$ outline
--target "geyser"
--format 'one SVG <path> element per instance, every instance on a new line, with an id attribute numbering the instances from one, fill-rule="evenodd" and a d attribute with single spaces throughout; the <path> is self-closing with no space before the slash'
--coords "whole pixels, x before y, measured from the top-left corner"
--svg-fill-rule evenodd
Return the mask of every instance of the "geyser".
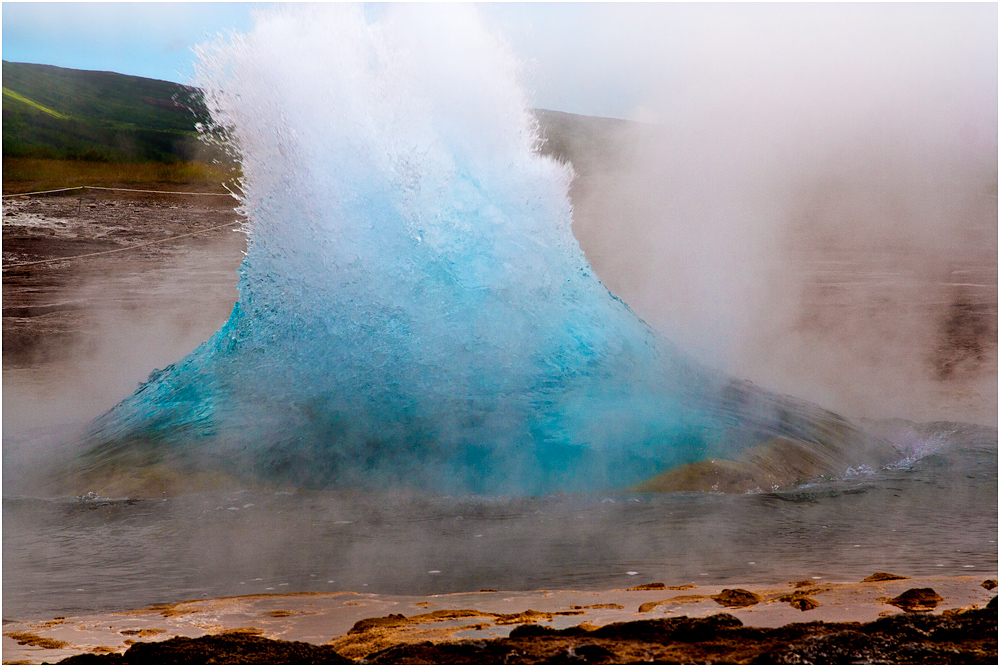
<path id="1" fill-rule="evenodd" d="M 242 164 L 241 198 L 250 242 L 240 273 L 239 298 L 226 325 L 185 359 L 153 374 L 137 392 L 94 422 L 83 467 L 91 474 L 144 464 L 310 487 L 415 488 L 444 492 L 532 493 L 622 488 L 675 465 L 732 453 L 781 433 L 815 445 L 853 436 L 853 429 L 829 413 L 762 392 L 700 366 L 658 337 L 596 278 L 571 234 L 570 167 L 539 154 L 537 125 L 517 77 L 518 63 L 469 8 L 309 6 L 260 13 L 254 30 L 201 48 L 196 83 L 204 90 L 216 133 L 224 134 Z"/>

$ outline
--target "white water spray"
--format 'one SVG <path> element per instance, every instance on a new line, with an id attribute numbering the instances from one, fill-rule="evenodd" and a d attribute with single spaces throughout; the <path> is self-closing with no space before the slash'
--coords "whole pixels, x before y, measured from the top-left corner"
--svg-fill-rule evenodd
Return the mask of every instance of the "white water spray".
<path id="1" fill-rule="evenodd" d="M 238 154 L 243 168 L 242 204 L 248 220 L 249 246 L 240 274 L 240 297 L 226 326 L 185 359 L 153 375 L 147 384 L 95 423 L 88 463 L 95 470 L 115 459 L 134 465 L 153 463 L 306 486 L 413 487 L 443 491 L 528 492 L 607 489 L 632 484 L 678 464 L 730 453 L 780 432 L 808 440 L 822 439 L 830 414 L 749 389 L 691 362 L 658 337 L 596 279 L 570 231 L 569 168 L 539 154 L 537 127 L 517 78 L 518 63 L 470 7 L 356 7 L 326 6 L 285 7 L 259 15 L 255 30 L 201 48 L 198 78 L 215 123 Z"/>

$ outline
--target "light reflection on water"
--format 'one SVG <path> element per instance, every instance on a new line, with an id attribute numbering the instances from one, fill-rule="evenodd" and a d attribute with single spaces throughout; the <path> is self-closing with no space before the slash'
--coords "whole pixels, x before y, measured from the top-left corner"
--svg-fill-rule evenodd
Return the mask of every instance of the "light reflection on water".
<path id="1" fill-rule="evenodd" d="M 142 500 L 5 498 L 3 502 L 3 550 L 4 618 L 23 619 L 134 608 L 186 599 L 275 592 L 352 590 L 391 594 L 425 594 L 488 589 L 508 590 L 621 588 L 647 582 L 773 583 L 811 577 L 852 582 L 879 570 L 915 576 L 995 574 L 997 561 L 997 429 L 975 428 L 960 431 L 946 447 L 918 461 L 868 474 L 855 472 L 839 480 L 819 480 L 790 491 L 744 495 L 699 494 L 563 495 L 529 498 L 380 495 L 331 492 L 245 490 Z"/>

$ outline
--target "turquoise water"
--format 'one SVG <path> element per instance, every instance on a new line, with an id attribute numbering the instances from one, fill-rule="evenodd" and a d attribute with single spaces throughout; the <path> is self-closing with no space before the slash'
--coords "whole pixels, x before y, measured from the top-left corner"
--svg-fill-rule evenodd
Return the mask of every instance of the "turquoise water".
<path id="1" fill-rule="evenodd" d="M 163 464 L 184 472 L 218 472 L 241 479 L 315 488 L 406 489 L 453 493 L 523 493 L 606 491 L 626 487 L 680 464 L 734 453 L 783 433 L 809 441 L 862 439 L 850 425 L 818 408 L 760 391 L 700 365 L 655 333 L 597 279 L 571 233 L 570 167 L 538 153 L 538 127 L 517 77 L 519 64 L 469 7 L 371 10 L 341 6 L 283 8 L 261 14 L 254 30 L 202 48 L 197 82 L 206 92 L 214 136 L 224 135 L 244 170 L 239 193 L 249 238 L 235 309 L 225 326 L 189 356 L 153 374 L 137 392 L 94 423 L 85 468 Z"/>

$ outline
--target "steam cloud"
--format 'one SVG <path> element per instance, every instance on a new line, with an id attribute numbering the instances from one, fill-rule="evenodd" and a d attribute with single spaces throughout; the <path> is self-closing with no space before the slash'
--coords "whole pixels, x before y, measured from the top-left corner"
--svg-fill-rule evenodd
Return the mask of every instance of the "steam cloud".
<path id="1" fill-rule="evenodd" d="M 595 34 L 592 60 L 563 41 L 552 46 L 545 56 L 593 74 L 590 86 L 616 88 L 635 104 L 634 118 L 658 121 L 656 125 L 620 128 L 597 145 L 604 150 L 575 156 L 574 231 L 600 278 L 651 324 L 704 361 L 777 390 L 803 396 L 856 417 L 906 417 L 917 420 L 960 419 L 991 423 L 996 421 L 997 187 L 997 50 L 995 6 L 713 6 L 600 8 L 605 20 L 588 22 L 594 32 L 614 29 L 618 36 Z M 607 71 L 628 71 L 631 89 L 603 78 Z M 536 79 L 552 84 L 551 63 L 539 62 Z M 531 42 L 514 24 L 514 43 Z"/>

